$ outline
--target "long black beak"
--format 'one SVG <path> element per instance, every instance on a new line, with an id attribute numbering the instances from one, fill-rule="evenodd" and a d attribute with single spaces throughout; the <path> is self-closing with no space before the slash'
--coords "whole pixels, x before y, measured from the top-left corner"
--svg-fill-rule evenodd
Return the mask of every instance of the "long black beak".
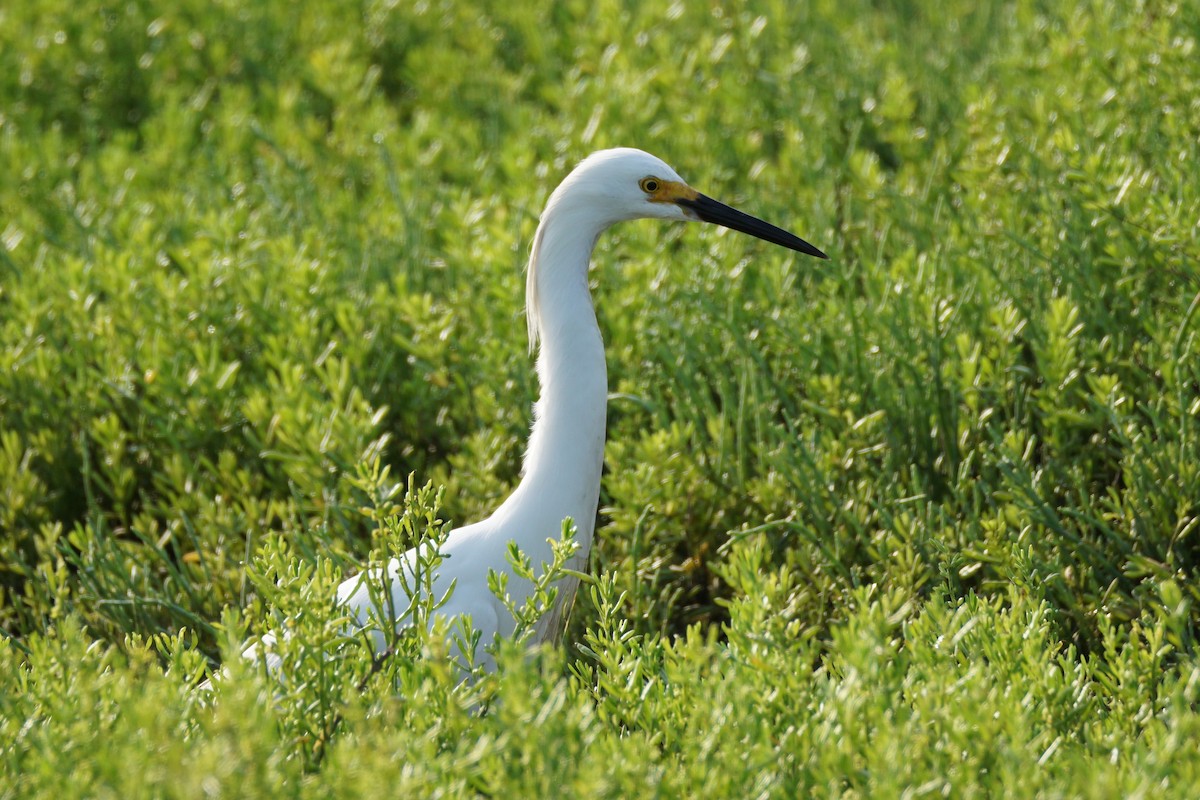
<path id="1" fill-rule="evenodd" d="M 695 199 L 679 199 L 675 202 L 680 206 L 690 210 L 701 220 L 723 226 L 805 254 L 824 259 L 829 258 L 826 254 L 812 245 L 787 231 L 744 213 L 699 193 Z"/>

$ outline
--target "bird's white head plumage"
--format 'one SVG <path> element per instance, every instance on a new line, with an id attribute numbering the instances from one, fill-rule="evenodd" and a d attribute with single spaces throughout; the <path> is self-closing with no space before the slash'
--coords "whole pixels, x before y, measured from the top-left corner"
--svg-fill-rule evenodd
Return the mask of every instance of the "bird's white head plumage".
<path id="1" fill-rule="evenodd" d="M 581 161 L 553 192 L 547 204 L 546 214 L 554 214 L 559 208 L 580 204 L 605 227 L 619 221 L 643 218 L 686 219 L 680 207 L 669 201 L 663 191 L 669 183 L 686 188 L 686 184 L 673 168 L 657 157 L 635 148 L 616 148 L 596 152 Z"/>

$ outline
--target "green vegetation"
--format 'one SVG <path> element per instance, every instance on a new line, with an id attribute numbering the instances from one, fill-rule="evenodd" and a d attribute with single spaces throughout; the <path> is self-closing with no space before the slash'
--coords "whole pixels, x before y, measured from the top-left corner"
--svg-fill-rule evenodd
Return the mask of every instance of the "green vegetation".
<path id="1" fill-rule="evenodd" d="M 0 797 L 1193 797 L 1200 778 L 1200 4 L 1159 2 L 753 2 L 358 2 L 36 0 L 0 8 L 0 747 Z M 526 657 L 516 642 L 500 648 L 501 673 L 460 687 L 442 655 L 452 631 L 403 636 L 382 668 L 340 636 L 328 588 L 368 560 L 487 513 L 516 481 L 535 386 L 520 313 L 524 260 L 542 201 L 574 162 L 593 149 L 631 144 L 661 155 L 699 188 L 795 231 L 834 256 L 825 264 L 714 229 L 630 222 L 602 239 L 593 276 L 613 391 L 596 551 L 562 646 Z M 234 656 L 247 635 L 289 625 L 293 681 L 282 687 Z M 192 687 L 221 661 L 231 673 L 210 698 Z"/>

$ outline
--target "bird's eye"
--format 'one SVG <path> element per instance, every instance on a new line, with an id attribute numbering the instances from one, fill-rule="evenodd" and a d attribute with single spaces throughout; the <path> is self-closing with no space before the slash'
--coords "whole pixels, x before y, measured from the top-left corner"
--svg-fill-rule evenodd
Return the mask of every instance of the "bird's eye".
<path id="1" fill-rule="evenodd" d="M 649 194 L 653 194 L 659 190 L 661 184 L 658 178 L 651 177 L 647 177 L 642 179 L 639 183 L 640 188 L 645 192 Z"/>

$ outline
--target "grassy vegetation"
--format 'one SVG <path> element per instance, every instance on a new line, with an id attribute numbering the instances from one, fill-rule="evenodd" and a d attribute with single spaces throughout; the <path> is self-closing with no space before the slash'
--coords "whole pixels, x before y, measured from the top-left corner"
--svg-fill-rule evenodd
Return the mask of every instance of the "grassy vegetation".
<path id="1" fill-rule="evenodd" d="M 1200 4 L 1158 2 L 752 2 L 333 3 L 39 0 L 0 9 L 0 646 L 0 797 L 378 796 L 785 797 L 1189 797 L 1200 783 L 1200 116 Z M 593 277 L 613 391 L 596 551 L 563 644 L 527 659 L 515 643 L 500 649 L 501 673 L 456 687 L 443 630 L 398 640 L 395 658 L 376 671 L 364 648 L 341 640 L 328 588 L 369 559 L 488 512 L 516 481 L 535 388 L 520 315 L 524 260 L 542 201 L 574 162 L 594 148 L 633 144 L 662 156 L 700 189 L 794 230 L 834 257 L 824 265 L 714 229 L 627 223 L 602 240 Z M 283 688 L 233 656 L 247 634 L 287 624 L 296 679 Z M 221 660 L 233 671 L 209 702 L 191 687 Z"/>

